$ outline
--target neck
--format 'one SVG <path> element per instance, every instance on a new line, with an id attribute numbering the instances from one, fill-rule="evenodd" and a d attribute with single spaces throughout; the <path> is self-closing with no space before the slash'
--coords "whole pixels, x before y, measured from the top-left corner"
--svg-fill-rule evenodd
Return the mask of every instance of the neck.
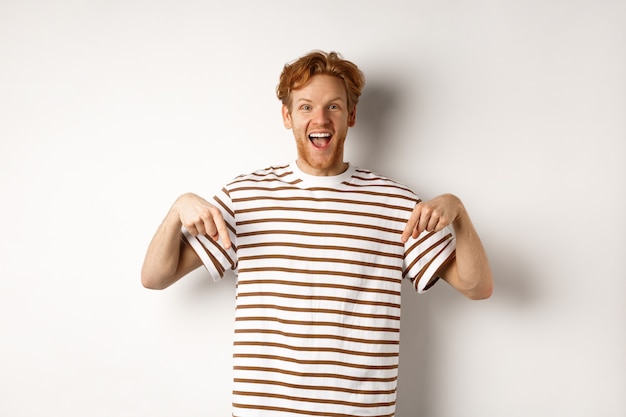
<path id="1" fill-rule="evenodd" d="M 335 176 L 340 174 L 344 172 L 348 169 L 349 165 L 348 163 L 344 162 L 339 163 L 329 167 L 319 168 L 314 167 L 304 163 L 301 159 L 297 159 L 296 162 L 300 170 L 305 173 L 309 175 L 318 176 Z"/>

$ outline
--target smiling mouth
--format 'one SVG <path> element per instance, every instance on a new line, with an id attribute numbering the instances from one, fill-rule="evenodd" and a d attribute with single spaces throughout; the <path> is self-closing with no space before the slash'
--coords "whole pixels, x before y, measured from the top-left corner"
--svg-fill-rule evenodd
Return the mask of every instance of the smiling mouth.
<path id="1" fill-rule="evenodd" d="M 323 132 L 325 133 L 312 133 L 308 136 L 310 141 L 313 145 L 314 146 L 319 149 L 323 149 L 327 147 L 331 140 L 332 135 L 327 132 Z"/>

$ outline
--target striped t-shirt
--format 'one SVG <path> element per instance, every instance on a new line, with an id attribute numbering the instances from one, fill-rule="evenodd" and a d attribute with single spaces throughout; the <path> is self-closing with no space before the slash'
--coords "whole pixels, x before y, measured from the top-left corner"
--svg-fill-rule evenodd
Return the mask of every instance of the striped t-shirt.
<path id="1" fill-rule="evenodd" d="M 221 279 L 227 269 L 233 269 L 237 277 L 234 352 L 233 417 L 370 416 L 394 416 L 398 370 L 401 279 L 409 279 L 420 293 L 436 280 L 435 273 L 443 263 L 454 255 L 455 241 L 451 229 L 422 235 L 403 244 L 400 236 L 419 198 L 405 186 L 367 170 L 352 167 L 338 176 L 320 177 L 304 174 L 293 164 L 273 167 L 238 177 L 214 197 L 214 204 L 223 212 L 233 245 L 229 251 L 205 236 L 192 237 L 184 230 L 185 236 L 215 280 Z"/>

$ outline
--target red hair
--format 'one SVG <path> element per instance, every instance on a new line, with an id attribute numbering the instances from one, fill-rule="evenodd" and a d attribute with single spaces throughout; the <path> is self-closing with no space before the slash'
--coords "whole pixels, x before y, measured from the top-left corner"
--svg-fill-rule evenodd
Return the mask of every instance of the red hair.
<path id="1" fill-rule="evenodd" d="M 342 56 L 336 52 L 327 53 L 322 51 L 314 51 L 290 63 L 285 65 L 280 76 L 279 84 L 276 89 L 277 96 L 286 107 L 290 109 L 291 103 L 291 91 L 304 87 L 314 75 L 329 75 L 338 77 L 342 80 L 346 88 L 348 109 L 352 110 L 357 104 L 365 82 L 364 75 L 355 64 L 342 58 Z"/>

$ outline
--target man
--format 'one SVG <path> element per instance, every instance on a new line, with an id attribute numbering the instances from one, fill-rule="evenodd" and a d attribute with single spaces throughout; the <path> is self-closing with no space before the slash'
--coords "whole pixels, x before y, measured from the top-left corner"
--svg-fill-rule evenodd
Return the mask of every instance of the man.
<path id="1" fill-rule="evenodd" d="M 216 280 L 229 268 L 237 273 L 237 302 L 235 322 L 233 416 L 394 416 L 398 367 L 401 280 L 407 278 L 422 293 L 440 277 L 470 299 L 483 299 L 492 295 L 492 277 L 485 251 L 461 201 L 450 193 L 422 203 L 407 187 L 367 170 L 356 168 L 343 160 L 344 144 L 349 128 L 355 125 L 357 104 L 365 80 L 359 68 L 335 54 L 315 51 L 284 67 L 277 90 L 285 127 L 293 131 L 297 148 L 297 161 L 237 177 L 209 202 L 194 194 L 184 194 L 176 200 L 150 243 L 142 271 L 143 286 L 162 290 L 202 264 Z"/>

